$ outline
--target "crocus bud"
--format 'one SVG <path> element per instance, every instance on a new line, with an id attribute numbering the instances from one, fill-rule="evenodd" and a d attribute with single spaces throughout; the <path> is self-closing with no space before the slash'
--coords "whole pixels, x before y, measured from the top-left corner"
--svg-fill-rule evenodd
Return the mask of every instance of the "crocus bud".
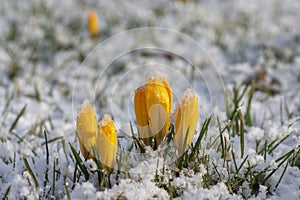
<path id="1" fill-rule="evenodd" d="M 96 37 L 98 35 L 99 31 L 99 24 L 98 17 L 97 13 L 93 10 L 90 10 L 88 14 L 88 26 L 90 34 L 92 37 Z"/>
<path id="2" fill-rule="evenodd" d="M 192 141 L 198 118 L 198 110 L 199 112 L 198 103 L 198 99 L 194 92 L 190 89 L 187 89 L 184 93 L 182 98 L 180 102 L 176 104 L 176 114 L 175 133 L 174 140 L 175 146 L 178 151 L 179 154 L 181 154 L 187 150 Z"/>
<path id="3" fill-rule="evenodd" d="M 79 112 L 77 116 L 77 128 L 78 138 L 80 146 L 81 152 L 86 159 L 90 159 L 94 158 L 93 154 L 92 149 L 96 142 L 97 130 L 97 122 L 96 115 L 93 109 L 89 103 L 88 101 L 85 101 L 81 107 Z"/>
<path id="4" fill-rule="evenodd" d="M 140 136 L 146 145 L 149 145 L 149 137 L 153 136 L 156 140 L 156 144 L 159 145 L 162 141 L 164 137 L 167 132 L 170 125 L 169 117 L 172 107 L 172 91 L 170 86 L 167 80 L 163 77 L 148 77 L 146 84 L 138 88 L 135 93 L 134 102 L 137 123 Z"/>
<path id="5" fill-rule="evenodd" d="M 96 147 L 99 159 L 103 166 L 106 167 L 113 168 L 116 162 L 116 158 L 117 140 L 117 131 L 115 127 L 112 119 L 110 115 L 109 114 L 105 114 L 103 119 L 99 122 L 99 129 L 97 138 Z"/>

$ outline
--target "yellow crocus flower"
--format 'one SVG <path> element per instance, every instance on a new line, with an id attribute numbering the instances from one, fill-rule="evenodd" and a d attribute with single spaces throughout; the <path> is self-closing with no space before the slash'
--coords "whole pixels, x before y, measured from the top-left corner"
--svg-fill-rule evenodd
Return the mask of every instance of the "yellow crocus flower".
<path id="1" fill-rule="evenodd" d="M 175 133 L 174 140 L 175 146 L 178 151 L 179 154 L 181 154 L 187 150 L 192 141 L 198 118 L 198 114 L 199 110 L 198 105 L 198 99 L 194 92 L 190 89 L 188 89 L 184 92 L 182 100 L 176 105 L 176 114 Z"/>
<path id="2" fill-rule="evenodd" d="M 81 107 L 77 117 L 77 130 L 78 136 L 81 152 L 86 159 L 90 159 L 94 158 L 92 150 L 92 148 L 95 144 L 98 130 L 97 127 L 97 122 L 96 115 L 93 108 L 92 107 L 88 101 L 85 101 Z"/>
<path id="3" fill-rule="evenodd" d="M 172 91 L 170 86 L 167 80 L 163 77 L 148 77 L 146 84 L 138 88 L 135 93 L 134 102 L 135 111 L 138 128 L 140 134 L 140 138 L 143 140 L 146 145 L 149 145 L 149 137 L 153 136 L 156 140 L 156 144 L 159 145 L 162 141 L 164 137 L 167 132 L 170 125 L 169 117 L 172 107 Z"/>
<path id="4" fill-rule="evenodd" d="M 91 10 L 90 10 L 88 14 L 88 26 L 90 34 L 92 37 L 96 37 L 98 35 L 99 31 L 99 25 L 98 16 L 96 12 L 97 11 Z"/>
<path id="5" fill-rule="evenodd" d="M 104 167 L 114 168 L 112 167 L 116 164 L 116 159 L 117 139 L 117 131 L 114 125 L 112 118 L 109 114 L 105 114 L 103 119 L 99 122 L 99 129 L 97 138 L 96 147 L 100 162 L 102 163 Z"/>

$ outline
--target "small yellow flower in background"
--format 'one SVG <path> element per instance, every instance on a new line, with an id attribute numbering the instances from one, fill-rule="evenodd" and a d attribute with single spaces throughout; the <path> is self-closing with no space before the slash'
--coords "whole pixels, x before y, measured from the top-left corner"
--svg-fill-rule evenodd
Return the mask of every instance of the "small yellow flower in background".
<path id="1" fill-rule="evenodd" d="M 99 31 L 99 25 L 98 16 L 96 12 L 97 11 L 91 10 L 90 10 L 88 14 L 88 26 L 90 34 L 92 37 L 96 37 L 98 35 Z"/>
<path id="2" fill-rule="evenodd" d="M 172 90 L 168 82 L 165 77 L 160 77 L 151 77 L 147 78 L 146 85 L 140 87 L 136 90 L 134 98 L 134 104 L 137 123 L 140 137 L 146 145 L 149 145 L 149 137 L 153 136 L 156 140 L 156 144 L 159 145 L 162 141 L 164 137 L 167 132 L 170 125 L 169 116 L 172 109 Z"/>
<path id="3" fill-rule="evenodd" d="M 92 150 L 92 148 L 96 143 L 97 131 L 98 133 L 96 115 L 93 109 L 89 103 L 88 101 L 85 101 L 81 107 L 77 117 L 77 130 L 78 136 L 81 152 L 86 159 L 90 159 L 94 158 Z"/>
<path id="4" fill-rule="evenodd" d="M 111 168 L 115 165 L 116 161 L 117 138 L 117 131 L 115 127 L 112 119 L 110 115 L 106 114 L 105 114 L 104 118 L 99 122 L 99 129 L 97 138 L 96 147 L 100 162 L 105 166 L 103 167 L 109 167 Z"/>
<path id="5" fill-rule="evenodd" d="M 190 89 L 188 89 L 184 92 L 182 100 L 176 105 L 176 114 L 175 133 L 174 140 L 175 146 L 179 153 L 180 154 L 181 154 L 187 150 L 192 141 L 198 118 L 198 114 L 199 110 L 198 105 L 198 99 L 194 92 Z"/>

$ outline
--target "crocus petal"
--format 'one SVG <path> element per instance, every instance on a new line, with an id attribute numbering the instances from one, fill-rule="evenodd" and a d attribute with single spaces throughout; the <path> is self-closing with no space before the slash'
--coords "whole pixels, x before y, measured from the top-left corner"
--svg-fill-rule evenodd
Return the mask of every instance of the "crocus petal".
<path id="1" fill-rule="evenodd" d="M 116 162 L 116 158 L 117 140 L 117 131 L 115 127 L 112 119 L 110 115 L 106 114 L 103 119 L 99 122 L 99 130 L 97 138 L 96 147 L 100 162 L 106 167 L 113 168 Z"/>
<path id="2" fill-rule="evenodd" d="M 161 77 L 152 77 L 147 79 L 146 88 L 146 105 L 148 113 L 150 129 L 152 134 L 156 140 L 157 146 L 161 143 L 164 137 L 167 132 L 170 125 L 169 117 L 172 107 L 172 93 L 171 88 L 169 84 L 165 78 Z"/>
<path id="3" fill-rule="evenodd" d="M 78 137 L 80 145 L 81 152 L 85 158 L 90 159 L 94 157 L 92 152 L 92 148 L 95 144 L 96 143 L 97 129 L 97 121 L 95 113 L 88 101 L 85 101 L 81 107 L 77 117 L 77 129 Z"/>
<path id="4" fill-rule="evenodd" d="M 199 110 L 198 105 L 198 99 L 197 97 L 191 89 L 187 89 L 184 93 L 183 97 L 179 104 L 177 104 L 177 111 L 176 109 L 177 114 L 175 128 L 175 135 L 174 140 L 175 146 L 179 153 L 180 154 L 187 150 L 192 141 L 198 118 L 198 114 Z"/>
<path id="5" fill-rule="evenodd" d="M 145 86 L 141 86 L 135 91 L 134 100 L 134 106 L 136 117 L 137 127 L 138 125 L 139 136 L 143 141 L 146 144 L 144 145 L 149 145 L 149 140 L 150 134 L 149 136 L 148 121 L 148 114 L 146 106 L 146 100 L 145 91 L 146 87 Z"/>

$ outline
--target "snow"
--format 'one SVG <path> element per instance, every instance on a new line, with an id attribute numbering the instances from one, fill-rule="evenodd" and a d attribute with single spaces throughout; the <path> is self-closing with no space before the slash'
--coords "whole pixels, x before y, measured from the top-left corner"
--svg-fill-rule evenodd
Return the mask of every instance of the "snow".
<path id="1" fill-rule="evenodd" d="M 262 128 L 256 127 L 251 127 L 249 131 L 248 129 L 247 135 L 247 139 L 251 142 L 259 141 L 263 139 L 264 134 L 264 130 L 260 129 Z"/>
<path id="2" fill-rule="evenodd" d="M 48 1 L 30 0 L 25 2 L 16 0 L 2 0 L 0 8 L 0 183 L 0 196 L 3 197 L 11 184 L 11 188 L 7 199 L 31 199 L 46 198 L 67 199 L 64 177 L 69 188 L 72 199 L 106 199 L 115 198 L 140 199 L 170 199 L 170 193 L 158 184 L 165 184 L 170 181 L 180 199 L 300 199 L 300 168 L 293 164 L 288 165 L 279 185 L 275 188 L 285 168 L 285 163 L 279 167 L 276 159 L 300 145 L 300 47 L 299 43 L 300 29 L 300 5 L 298 1 L 288 0 L 283 3 L 279 0 L 262 2 L 258 0 L 203 1 L 197 0 L 167 2 L 162 0 L 125 2 L 121 1 L 92 1 L 58 0 Z M 212 164 L 207 168 L 202 164 L 198 166 L 199 172 L 195 173 L 188 169 L 183 169 L 178 176 L 171 180 L 172 164 L 174 160 L 163 160 L 165 145 L 154 152 L 147 146 L 145 154 L 141 154 L 138 149 L 133 148 L 131 152 L 126 151 L 132 144 L 130 122 L 136 132 L 135 117 L 133 110 L 133 91 L 146 81 L 146 77 L 154 74 L 163 74 L 170 83 L 174 96 L 173 112 L 176 104 L 183 96 L 190 96 L 195 93 L 199 100 L 199 120 L 193 142 L 197 140 L 201 126 L 206 118 L 212 114 L 211 124 L 201 144 L 201 155 L 210 157 L 220 174 L 219 182 L 206 188 L 203 177 L 208 174 L 217 177 Z M 76 134 L 76 117 L 81 105 L 87 105 L 88 101 L 95 110 L 96 115 L 108 120 L 106 113 L 111 115 L 118 131 L 119 154 L 123 149 L 125 158 L 121 172 L 128 172 L 130 176 L 120 175 L 118 184 L 115 178 L 116 174 L 112 174 L 112 187 L 99 192 L 96 162 L 89 160 L 83 164 L 88 168 L 91 178 L 87 181 L 82 175 L 72 190 L 75 165 L 69 143 L 78 150 L 79 146 Z M 223 89 L 227 90 L 229 97 L 233 96 L 232 88 L 257 77 L 258 70 L 265 70 L 266 74 L 262 81 L 265 88 L 277 91 L 268 96 L 265 91 L 255 90 L 251 106 L 252 126 L 245 126 L 245 156 L 241 158 L 240 136 L 232 136 L 226 131 L 222 134 L 227 145 L 231 145 L 236 158 L 236 163 L 239 167 L 246 155 L 255 172 L 262 170 L 269 166 L 268 173 L 273 169 L 278 169 L 264 185 L 259 185 L 258 194 L 252 195 L 249 180 L 245 180 L 236 193 L 231 194 L 226 185 L 228 172 L 220 153 L 218 118 L 222 128 L 229 122 L 226 112 Z M 99 13 L 100 37 L 95 39 L 90 38 L 87 26 L 87 12 L 92 9 Z M 257 144 L 261 150 L 265 142 L 274 142 L 288 136 L 275 150 L 264 158 L 263 154 L 257 155 Z M 31 176 L 22 159 L 25 156 L 37 179 L 40 187 L 35 187 Z M 246 113 L 248 98 L 246 94 L 239 106 L 243 114 Z M 49 155 L 49 163 L 46 162 L 46 150 L 44 129 L 47 133 Z M 26 104 L 26 109 L 14 128 L 11 127 Z M 154 181 L 157 168 L 159 176 L 164 176 L 164 180 L 160 183 Z M 247 162 L 237 175 L 242 176 L 247 170 Z M 48 169 L 48 182 L 44 184 L 46 169 Z M 227 155 L 228 162 L 232 164 L 232 155 Z M 57 171 L 54 189 L 53 176 Z M 166 171 L 164 175 L 160 171 L 164 166 Z M 191 88 L 189 92 L 183 94 L 186 88 Z M 215 139 L 215 145 L 211 145 Z"/>
<path id="3" fill-rule="evenodd" d="M 192 191 L 189 193 L 182 196 L 182 199 L 197 199 L 201 200 L 208 199 L 243 199 L 240 197 L 238 197 L 234 195 L 233 196 L 229 195 L 225 184 L 223 183 L 221 183 L 214 186 L 208 190 L 206 189 L 199 189 Z"/>
<path id="4" fill-rule="evenodd" d="M 100 122 L 100 125 L 103 126 L 103 127 L 108 125 L 112 119 L 110 115 L 109 114 L 105 114 L 103 118 Z"/>

